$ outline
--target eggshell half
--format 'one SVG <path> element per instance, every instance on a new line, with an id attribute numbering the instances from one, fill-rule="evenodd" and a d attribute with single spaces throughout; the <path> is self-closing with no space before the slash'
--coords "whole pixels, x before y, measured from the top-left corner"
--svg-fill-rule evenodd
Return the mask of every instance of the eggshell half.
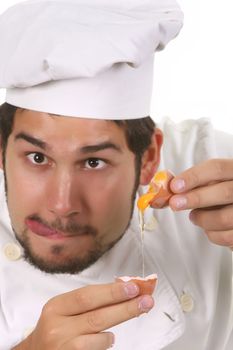
<path id="1" fill-rule="evenodd" d="M 138 285 L 139 289 L 139 295 L 152 295 L 154 291 L 155 287 L 157 283 L 157 279 L 158 279 L 156 274 L 152 274 L 144 278 L 132 276 L 127 276 L 117 277 L 116 280 L 118 282 L 133 282 Z"/>

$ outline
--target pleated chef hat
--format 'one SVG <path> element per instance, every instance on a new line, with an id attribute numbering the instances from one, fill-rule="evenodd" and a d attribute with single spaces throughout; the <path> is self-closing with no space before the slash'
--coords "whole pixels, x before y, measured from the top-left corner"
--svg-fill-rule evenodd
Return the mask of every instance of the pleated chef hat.
<path id="1" fill-rule="evenodd" d="M 10 8 L 0 16 L 0 87 L 6 89 L 6 102 L 16 106 L 37 111 L 61 115 L 70 116 L 105 119 L 123 119 L 140 118 L 150 114 L 150 104 L 152 89 L 154 52 L 165 47 L 167 43 L 177 35 L 181 28 L 183 19 L 182 13 L 175 0 L 34 0 L 20 3 Z"/>

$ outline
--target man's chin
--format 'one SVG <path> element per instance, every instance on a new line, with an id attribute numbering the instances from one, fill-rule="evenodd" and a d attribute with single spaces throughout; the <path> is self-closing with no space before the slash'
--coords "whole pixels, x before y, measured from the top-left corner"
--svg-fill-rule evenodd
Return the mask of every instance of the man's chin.
<path id="1" fill-rule="evenodd" d="M 77 274 L 88 268 L 96 262 L 107 252 L 120 240 L 122 236 L 121 237 L 107 245 L 103 246 L 96 244 L 95 248 L 85 253 L 87 254 L 81 256 L 77 253 L 78 254 L 72 256 L 65 254 L 64 250 L 64 246 L 56 245 L 52 246 L 49 252 L 44 256 L 34 251 L 27 240 L 23 241 L 17 237 L 23 249 L 24 253 L 24 258 L 29 264 L 42 271 L 51 274 Z"/>
<path id="2" fill-rule="evenodd" d="M 100 254 L 94 253 L 89 253 L 85 258 L 79 259 L 77 257 L 72 259 L 72 258 L 61 259 L 57 260 L 53 259 L 49 260 L 45 258 L 25 253 L 24 255 L 25 259 L 29 264 L 42 271 L 51 274 L 62 274 L 66 273 L 71 274 L 78 274 L 92 265 L 98 260 L 99 260 L 104 253 L 98 253 Z"/>

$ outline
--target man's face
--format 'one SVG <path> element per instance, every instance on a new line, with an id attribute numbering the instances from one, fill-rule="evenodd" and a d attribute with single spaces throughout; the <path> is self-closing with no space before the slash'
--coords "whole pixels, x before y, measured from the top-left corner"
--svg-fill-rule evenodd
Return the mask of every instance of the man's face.
<path id="1" fill-rule="evenodd" d="M 132 206 L 134 201 L 136 177 L 135 170 L 135 156 L 128 148 L 123 130 L 113 122 L 98 120 L 53 116 L 43 113 L 24 110 L 16 113 L 12 134 L 9 137 L 6 152 L 5 175 L 7 183 L 7 197 L 12 226 L 18 239 L 24 248 L 26 258 L 41 269 L 48 272 L 66 272 L 75 273 L 80 271 L 94 262 L 120 239 L 128 226 L 132 213 Z"/>

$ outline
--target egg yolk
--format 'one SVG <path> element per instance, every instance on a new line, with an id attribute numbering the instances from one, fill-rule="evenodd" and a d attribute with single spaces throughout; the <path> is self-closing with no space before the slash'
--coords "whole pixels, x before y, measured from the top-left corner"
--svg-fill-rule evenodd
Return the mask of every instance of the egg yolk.
<path id="1" fill-rule="evenodd" d="M 155 195 L 155 193 L 154 193 L 150 192 L 152 193 L 147 193 L 141 196 L 138 200 L 137 204 L 138 208 L 140 211 L 144 211 L 149 205 L 150 203 L 153 199 Z"/>

